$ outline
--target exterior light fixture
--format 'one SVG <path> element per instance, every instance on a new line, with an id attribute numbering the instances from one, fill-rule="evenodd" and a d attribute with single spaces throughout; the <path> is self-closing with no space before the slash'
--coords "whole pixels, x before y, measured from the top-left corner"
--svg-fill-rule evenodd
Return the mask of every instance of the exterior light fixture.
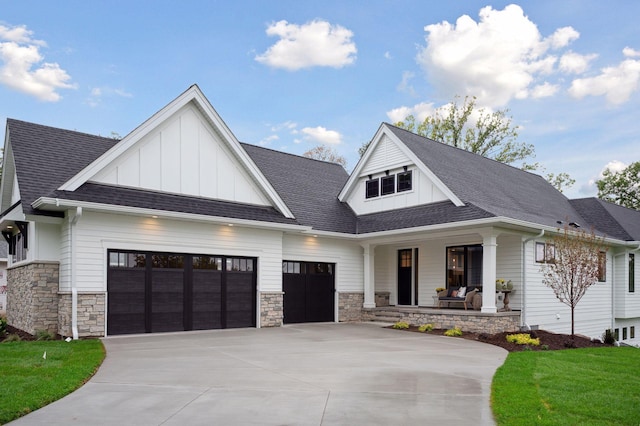
<path id="1" fill-rule="evenodd" d="M 386 170 L 385 172 L 386 176 L 389 176 L 389 170 Z"/>
<path id="2" fill-rule="evenodd" d="M 406 166 L 403 166 L 403 170 L 406 172 L 408 170 L 408 166 L 404 165 Z"/>

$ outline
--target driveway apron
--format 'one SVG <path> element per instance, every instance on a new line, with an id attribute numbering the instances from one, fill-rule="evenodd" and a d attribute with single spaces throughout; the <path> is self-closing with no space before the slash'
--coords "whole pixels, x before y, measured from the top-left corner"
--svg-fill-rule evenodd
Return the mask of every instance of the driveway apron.
<path id="1" fill-rule="evenodd" d="M 381 425 L 494 425 L 489 401 L 491 380 L 496 369 L 504 362 L 507 352 L 495 346 L 462 339 L 393 330 L 372 323 L 318 323 L 283 326 L 279 328 L 241 329 L 112 337 L 103 339 L 108 355 L 95 376 L 79 390 L 12 423 L 16 425 Z"/>

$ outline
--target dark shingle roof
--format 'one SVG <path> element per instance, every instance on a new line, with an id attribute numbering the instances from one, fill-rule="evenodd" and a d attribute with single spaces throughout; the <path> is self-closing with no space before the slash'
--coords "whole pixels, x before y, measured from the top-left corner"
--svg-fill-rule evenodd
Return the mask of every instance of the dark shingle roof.
<path id="1" fill-rule="evenodd" d="M 614 238 L 627 241 L 640 241 L 640 211 L 634 210 L 595 198 L 584 198 L 569 201 L 576 208 L 589 224 L 598 230 Z"/>
<path id="2" fill-rule="evenodd" d="M 557 226 L 557 220 L 566 220 L 579 222 L 582 218 L 571 205 L 566 197 L 540 176 L 455 147 L 434 141 L 388 124 L 388 128 L 433 172 L 439 177 L 442 181 L 461 201 L 475 206 L 496 216 L 502 216 L 548 226 Z"/>
<path id="3" fill-rule="evenodd" d="M 296 224 L 295 220 L 286 218 L 274 208 L 209 199 L 144 190 L 91 183 L 85 183 L 75 191 L 54 191 L 50 197 L 72 200 L 106 204 L 193 214 L 286 224 Z"/>
<path id="4" fill-rule="evenodd" d="M 7 127 L 9 131 L 23 210 L 25 214 L 38 214 L 30 205 L 38 198 L 49 194 L 88 165 L 118 142 L 114 139 L 40 125 L 12 119 L 7 119 Z"/>
<path id="5" fill-rule="evenodd" d="M 290 209 L 300 224 L 313 227 L 318 230 L 348 233 L 356 233 L 356 221 L 354 213 L 346 204 L 339 201 L 337 196 L 347 180 L 348 175 L 344 168 L 338 164 L 302 157 L 248 144 L 241 144 L 245 150 L 260 169 Z"/>

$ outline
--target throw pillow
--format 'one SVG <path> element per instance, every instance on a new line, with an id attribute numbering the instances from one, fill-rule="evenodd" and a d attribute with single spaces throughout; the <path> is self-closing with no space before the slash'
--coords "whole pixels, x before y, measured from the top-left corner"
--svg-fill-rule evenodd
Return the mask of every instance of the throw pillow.
<path id="1" fill-rule="evenodd" d="M 455 290 L 451 292 L 451 297 L 457 297 L 458 293 L 458 290 Z"/>
<path id="2" fill-rule="evenodd" d="M 465 287 L 461 287 L 458 291 L 457 297 L 465 297 L 467 288 Z"/>

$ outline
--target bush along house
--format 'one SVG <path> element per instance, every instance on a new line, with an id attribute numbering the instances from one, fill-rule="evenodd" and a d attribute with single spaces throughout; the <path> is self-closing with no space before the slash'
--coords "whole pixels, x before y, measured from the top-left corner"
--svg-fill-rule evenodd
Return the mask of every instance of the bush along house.
<path id="1" fill-rule="evenodd" d="M 559 231 L 559 222 L 580 224 L 583 229 L 595 229 L 607 246 L 602 263 L 601 280 L 590 288 L 576 309 L 576 333 L 599 338 L 606 328 L 617 330 L 621 340 L 634 341 L 640 321 L 640 295 L 636 294 L 635 258 L 640 254 L 640 212 L 591 198 L 570 200 L 537 175 L 417 135 L 383 122 L 351 175 L 338 165 L 239 142 L 195 84 L 120 140 L 7 119 L 0 196 L 0 230 L 8 244 L 7 318 L 11 325 L 31 333 L 41 329 L 73 337 L 244 327 L 272 327 L 290 323 L 374 320 L 391 317 L 418 324 L 429 322 L 445 327 L 459 325 L 463 330 L 492 332 L 534 328 L 566 333 L 570 328 L 570 312 L 541 281 L 548 238 Z M 441 305 L 435 288 L 456 289 L 476 290 L 468 305 Z M 502 292 L 502 281 L 510 282 L 510 291 Z"/>

